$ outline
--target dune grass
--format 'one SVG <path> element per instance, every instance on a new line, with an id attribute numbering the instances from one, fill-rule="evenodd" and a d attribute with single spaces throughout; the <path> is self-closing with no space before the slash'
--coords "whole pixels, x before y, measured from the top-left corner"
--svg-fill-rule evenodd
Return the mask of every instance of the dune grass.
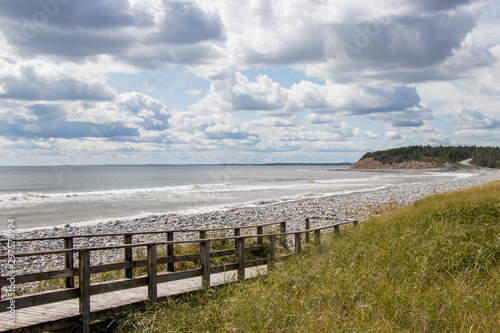
<path id="1" fill-rule="evenodd" d="M 304 253 L 276 266 L 269 275 L 252 280 L 198 292 L 148 306 L 144 311 L 128 311 L 124 319 L 116 320 L 110 327 L 119 332 L 331 332 L 339 331 L 354 332 L 500 332 L 500 180 L 480 187 L 428 197 L 408 206 L 369 219 L 355 228 L 343 228 L 339 237 L 324 237 L 322 245 L 305 247 Z"/>

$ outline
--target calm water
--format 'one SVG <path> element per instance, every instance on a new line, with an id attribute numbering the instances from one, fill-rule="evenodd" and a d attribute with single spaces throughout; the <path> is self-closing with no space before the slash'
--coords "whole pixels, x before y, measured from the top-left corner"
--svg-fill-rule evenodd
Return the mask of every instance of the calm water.
<path id="1" fill-rule="evenodd" d="M 366 190 L 399 184 L 424 182 L 462 176 L 457 174 L 448 174 L 425 171 L 406 173 L 343 171 L 336 166 L 313 165 L 297 166 L 284 165 L 272 166 L 239 165 L 235 166 L 75 166 L 53 167 L 0 167 L 0 224 L 7 224 L 7 219 L 14 218 L 19 229 L 104 220 L 129 218 L 157 213 L 205 211 L 225 207 L 276 202 L 358 190 Z"/>

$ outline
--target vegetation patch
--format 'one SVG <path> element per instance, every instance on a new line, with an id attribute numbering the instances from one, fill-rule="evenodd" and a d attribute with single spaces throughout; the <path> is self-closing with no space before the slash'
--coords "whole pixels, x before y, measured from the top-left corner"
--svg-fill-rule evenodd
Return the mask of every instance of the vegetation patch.
<path id="1" fill-rule="evenodd" d="M 355 332 L 496 332 L 500 326 L 500 181 L 462 191 L 435 195 L 421 200 L 412 205 L 392 210 L 380 216 L 373 217 L 355 228 L 343 228 L 339 237 L 325 236 L 320 247 L 309 245 L 302 254 L 278 265 L 268 275 L 249 281 L 231 284 L 217 289 L 209 289 L 150 305 L 145 311 L 128 312 L 124 319 L 118 320 L 106 328 L 122 332 L 237 332 L 260 331 L 275 332 L 333 332 L 338 331 Z"/>
<path id="2" fill-rule="evenodd" d="M 463 160 L 472 158 L 471 162 L 475 165 L 482 167 L 498 168 L 500 165 L 500 147 L 457 146 L 422 146 L 418 145 L 414 146 L 404 147 L 366 153 L 362 158 L 372 158 L 377 161 L 387 164 L 403 163 L 408 161 L 433 162 L 440 166 L 447 164 L 456 164 Z"/>

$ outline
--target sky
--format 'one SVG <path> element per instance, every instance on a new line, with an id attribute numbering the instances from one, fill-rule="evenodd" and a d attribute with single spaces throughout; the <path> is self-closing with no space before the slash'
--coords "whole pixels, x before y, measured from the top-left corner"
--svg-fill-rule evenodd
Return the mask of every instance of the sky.
<path id="1" fill-rule="evenodd" d="M 0 165 L 173 164 L 252 163 L 322 163 L 355 162 L 366 152 L 410 145 L 500 145 L 500 2 L 491 0 L 376 0 L 247 0 L 172 1 L 168 0 L 1 0 L 0 8 Z"/>

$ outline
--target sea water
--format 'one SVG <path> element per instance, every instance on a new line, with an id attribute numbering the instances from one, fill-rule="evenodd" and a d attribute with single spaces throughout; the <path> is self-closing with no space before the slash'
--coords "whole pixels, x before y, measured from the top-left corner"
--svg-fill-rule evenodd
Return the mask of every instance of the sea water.
<path id="1" fill-rule="evenodd" d="M 6 167 L 0 167 L 0 224 L 14 218 L 18 229 L 24 229 L 117 219 L 126 219 L 153 214 L 200 212 L 237 206 L 256 205 L 355 191 L 361 191 L 409 183 L 418 183 L 464 176 L 457 174 L 423 171 L 400 172 L 374 171 L 348 171 L 348 166 L 309 165 L 109 165 L 105 166 Z"/>

